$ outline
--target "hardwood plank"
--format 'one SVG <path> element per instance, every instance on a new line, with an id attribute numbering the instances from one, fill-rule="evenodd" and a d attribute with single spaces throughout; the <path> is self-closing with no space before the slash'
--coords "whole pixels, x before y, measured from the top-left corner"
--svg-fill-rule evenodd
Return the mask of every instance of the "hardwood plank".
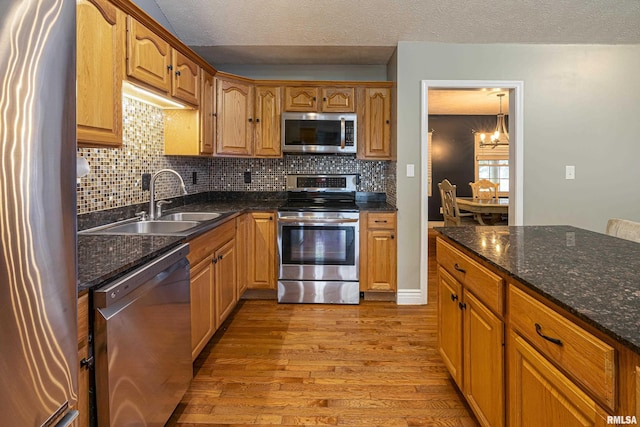
<path id="1" fill-rule="evenodd" d="M 167 424 L 168 427 L 268 426 L 347 426 L 351 427 L 394 426 L 478 426 L 477 422 L 455 387 L 437 350 L 437 304 L 435 280 L 435 240 L 430 233 L 429 281 L 435 284 L 430 287 L 429 306 L 397 306 L 394 302 L 366 301 L 356 306 L 320 305 L 282 305 L 266 300 L 243 300 L 204 349 L 194 364 L 195 376 L 190 388 Z"/>

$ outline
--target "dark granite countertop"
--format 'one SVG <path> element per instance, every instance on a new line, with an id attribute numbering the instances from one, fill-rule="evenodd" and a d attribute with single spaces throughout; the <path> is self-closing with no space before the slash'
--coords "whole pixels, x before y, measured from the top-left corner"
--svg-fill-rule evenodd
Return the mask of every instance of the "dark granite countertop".
<path id="1" fill-rule="evenodd" d="M 521 226 L 517 227 L 448 227 L 435 229 L 445 236 L 458 243 L 507 274 L 634 351 L 640 353 L 640 244 L 594 232 L 569 226 Z"/>
<path id="2" fill-rule="evenodd" d="M 181 205 L 167 210 L 163 213 L 180 212 L 220 212 L 222 216 L 214 220 L 208 221 L 190 231 L 189 235 L 183 236 L 107 235 L 92 235 L 82 234 L 78 235 L 78 292 L 82 293 L 128 272 L 183 242 L 186 242 L 210 230 L 244 212 L 276 210 L 285 202 L 283 193 L 265 193 L 223 192 L 211 196 L 196 195 L 181 203 L 180 198 L 172 199 Z M 114 210 L 82 215 L 79 219 L 79 229 L 85 229 L 106 224 L 132 217 L 136 211 L 145 209 L 146 205 L 138 205 Z M 374 201 L 359 201 L 358 205 L 361 210 L 393 211 L 397 209 L 383 201 L 373 199 Z"/>

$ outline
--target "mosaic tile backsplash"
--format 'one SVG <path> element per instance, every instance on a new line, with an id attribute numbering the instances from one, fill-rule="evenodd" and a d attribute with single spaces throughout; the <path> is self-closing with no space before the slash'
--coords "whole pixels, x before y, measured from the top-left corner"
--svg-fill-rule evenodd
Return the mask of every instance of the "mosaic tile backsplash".
<path id="1" fill-rule="evenodd" d="M 78 214 L 122 207 L 142 203 L 149 203 L 149 191 L 142 191 L 141 182 L 143 173 L 151 173 L 164 168 L 174 169 L 182 176 L 189 194 L 211 191 L 285 191 L 286 174 L 301 173 L 361 173 L 361 183 L 357 191 L 386 193 L 388 202 L 395 204 L 396 163 L 386 161 L 362 161 L 350 156 L 322 155 L 287 155 L 278 159 L 209 158 L 168 156 L 164 154 L 163 110 L 138 101 L 123 97 L 123 144 L 121 148 L 78 148 L 78 155 L 86 158 L 90 164 L 91 172 L 81 179 L 77 187 L 77 204 Z M 181 195 L 178 181 L 171 173 L 159 176 L 156 185 L 156 200 Z M 251 172 L 252 180 L 250 184 L 244 184 L 244 174 L 247 170 Z M 197 184 L 193 183 L 193 172 L 197 175 Z"/>

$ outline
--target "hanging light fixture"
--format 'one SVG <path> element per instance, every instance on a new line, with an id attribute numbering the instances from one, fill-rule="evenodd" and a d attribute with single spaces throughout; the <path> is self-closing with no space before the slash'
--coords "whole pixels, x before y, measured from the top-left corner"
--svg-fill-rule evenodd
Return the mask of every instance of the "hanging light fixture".
<path id="1" fill-rule="evenodd" d="M 502 99 L 505 95 L 504 93 L 500 93 L 496 95 L 500 98 L 500 111 L 497 117 L 497 122 L 496 127 L 494 132 L 490 138 L 490 142 L 485 142 L 486 136 L 483 132 L 480 136 L 481 141 L 480 144 L 481 147 L 487 146 L 491 146 L 494 148 L 499 145 L 508 145 L 509 141 L 509 137 L 508 132 L 505 121 L 505 115 L 502 111 Z"/>

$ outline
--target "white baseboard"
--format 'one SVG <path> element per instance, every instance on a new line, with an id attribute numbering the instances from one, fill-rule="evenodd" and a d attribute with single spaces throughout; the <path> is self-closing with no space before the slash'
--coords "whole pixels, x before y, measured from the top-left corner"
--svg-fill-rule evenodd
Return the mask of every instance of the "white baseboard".
<path id="1" fill-rule="evenodd" d="M 397 305 L 423 305 L 427 304 L 427 298 L 423 291 L 419 289 L 401 289 L 397 291 Z"/>

